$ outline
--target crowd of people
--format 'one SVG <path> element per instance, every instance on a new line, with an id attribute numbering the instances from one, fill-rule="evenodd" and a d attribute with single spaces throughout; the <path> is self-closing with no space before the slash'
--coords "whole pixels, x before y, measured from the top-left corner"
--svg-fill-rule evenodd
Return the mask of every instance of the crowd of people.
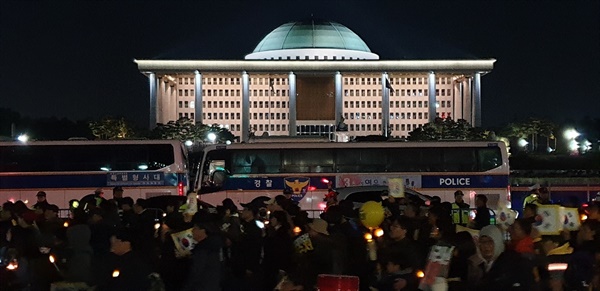
<path id="1" fill-rule="evenodd" d="M 125 197 L 122 189 L 116 187 L 112 199 L 105 199 L 101 190 L 71 207 L 69 219 L 59 219 L 57 206 L 49 203 L 44 192 L 38 192 L 38 201 L 31 210 L 21 201 L 3 203 L 0 219 L 0 249 L 3 262 L 14 266 L 2 268 L 0 290 L 50 290 L 51 285 L 82 290 L 93 287 L 97 290 L 314 290 L 319 283 L 319 275 L 324 274 L 357 279 L 359 290 L 417 290 L 431 288 L 423 282 L 424 273 L 433 272 L 429 259 L 432 248 L 443 246 L 452 250 L 447 271 L 441 283 L 443 290 L 597 290 L 600 286 L 600 202 L 590 203 L 587 215 L 578 232 L 567 232 L 554 236 L 540 236 L 533 226 L 537 203 L 527 203 L 524 217 L 518 219 L 505 231 L 494 223 L 486 204 L 487 196 L 476 196 L 477 216 L 472 220 L 462 211 L 468 209 L 461 191 L 456 191 L 454 204 L 433 199 L 428 206 L 408 199 L 389 196 L 383 203 L 385 218 L 380 226 L 382 232 L 367 228 L 361 222 L 360 212 L 351 201 L 336 201 L 335 197 L 328 197 L 327 210 L 316 217 L 299 208 L 288 190 L 273 198 L 261 197 L 239 207 L 229 198 L 216 207 L 200 207 L 192 210 L 178 200 L 171 200 L 166 207 L 164 217 L 157 217 L 155 212 L 149 210 L 147 200 Z M 181 233 L 189 233 L 189 240 L 174 239 Z M 567 266 L 557 273 L 553 265 Z"/>

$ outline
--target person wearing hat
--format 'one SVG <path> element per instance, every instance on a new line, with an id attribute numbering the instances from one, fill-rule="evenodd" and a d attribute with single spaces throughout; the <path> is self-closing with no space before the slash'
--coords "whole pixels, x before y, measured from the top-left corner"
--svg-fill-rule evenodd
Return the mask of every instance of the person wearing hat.
<path id="1" fill-rule="evenodd" d="M 49 204 L 49 202 L 47 200 L 47 196 L 46 192 L 42 191 L 38 191 L 36 195 L 37 201 L 33 206 L 34 209 L 45 209 Z"/>
<path id="2" fill-rule="evenodd" d="M 454 192 L 455 201 L 452 205 L 452 215 L 453 223 L 456 225 L 466 226 L 469 221 L 469 215 L 470 205 L 464 202 L 463 198 L 464 196 L 463 192 L 460 189 Z"/>
<path id="3" fill-rule="evenodd" d="M 525 205 L 530 204 L 539 204 L 538 202 L 540 193 L 539 189 L 541 188 L 539 184 L 532 185 L 534 186 L 529 187 L 530 193 L 527 197 L 524 198 L 523 205 L 523 210 L 525 207 Z"/>
<path id="4" fill-rule="evenodd" d="M 334 274 L 334 266 L 339 265 L 344 265 L 334 256 L 336 246 L 330 236 L 328 229 L 328 224 L 324 219 L 316 218 L 307 224 L 308 233 L 313 249 L 299 255 L 298 270 L 306 270 L 307 276 L 311 281 L 311 285 L 316 285 L 317 278 L 319 274 Z"/>

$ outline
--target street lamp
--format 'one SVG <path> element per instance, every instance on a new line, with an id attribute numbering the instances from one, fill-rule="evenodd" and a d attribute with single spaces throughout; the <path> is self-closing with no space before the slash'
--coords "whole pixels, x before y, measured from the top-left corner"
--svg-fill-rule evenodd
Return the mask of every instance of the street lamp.
<path id="1" fill-rule="evenodd" d="M 573 140 L 581 135 L 581 134 L 574 129 L 568 129 L 564 131 L 564 137 L 569 140 Z"/>
<path id="2" fill-rule="evenodd" d="M 18 136 L 17 139 L 18 140 L 21 142 L 23 142 L 23 143 L 28 141 L 29 139 L 28 135 L 26 134 L 22 134 Z"/>
<path id="3" fill-rule="evenodd" d="M 209 133 L 208 133 L 207 137 L 210 142 L 213 143 L 216 141 L 217 137 L 217 135 L 215 133 L 211 132 Z"/>
<path id="4" fill-rule="evenodd" d="M 568 129 L 564 131 L 564 136 L 568 141 L 568 147 L 569 151 L 573 154 L 575 154 L 579 146 L 578 141 L 577 143 L 576 138 L 580 136 L 580 133 L 578 132 L 574 129 Z"/>

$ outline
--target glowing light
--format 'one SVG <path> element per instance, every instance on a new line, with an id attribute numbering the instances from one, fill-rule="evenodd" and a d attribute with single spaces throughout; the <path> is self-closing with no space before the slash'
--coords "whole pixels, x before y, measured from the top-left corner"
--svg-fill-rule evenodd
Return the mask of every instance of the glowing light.
<path id="1" fill-rule="evenodd" d="M 18 263 L 16 259 L 12 260 L 6 267 L 6 269 L 10 271 L 14 271 L 14 270 L 18 269 Z"/>
<path id="2" fill-rule="evenodd" d="M 185 145 L 189 147 L 193 145 L 193 142 L 191 140 L 187 140 L 186 142 L 185 140 Z"/>
<path id="3" fill-rule="evenodd" d="M 30 202 L 28 200 L 24 200 L 24 203 L 27 204 Z"/>
<path id="4" fill-rule="evenodd" d="M 49 261 L 54 264 L 55 263 L 55 259 L 54 256 L 50 255 L 49 257 Z"/>
<path id="5" fill-rule="evenodd" d="M 571 140 L 576 138 L 581 135 L 581 134 L 574 129 L 568 129 L 564 131 L 564 137 L 567 139 Z"/>
<path id="6" fill-rule="evenodd" d="M 423 271 L 420 270 L 416 272 L 416 276 L 419 278 L 423 278 L 425 275 Z"/>
<path id="7" fill-rule="evenodd" d="M 138 169 L 141 170 L 146 170 L 148 169 L 148 165 L 144 164 L 142 164 L 138 166 Z"/>
<path id="8" fill-rule="evenodd" d="M 322 183 L 327 184 L 330 182 L 327 178 L 322 178 L 321 181 Z"/>
<path id="9" fill-rule="evenodd" d="M 530 143 L 526 141 L 526 140 L 522 138 L 518 140 L 518 145 L 521 147 L 525 147 Z"/>
<path id="10" fill-rule="evenodd" d="M 259 228 L 264 229 L 265 225 L 262 221 L 256 220 L 255 224 L 259 227 Z"/>
<path id="11" fill-rule="evenodd" d="M 168 215 L 165 213 L 164 212 L 162 216 L 165 217 Z"/>
<path id="12" fill-rule="evenodd" d="M 100 170 L 104 171 L 108 171 L 107 172 L 111 170 L 111 168 L 107 167 L 101 167 Z"/>
<path id="13" fill-rule="evenodd" d="M 566 263 L 552 263 L 548 265 L 548 271 L 563 271 L 567 269 L 568 268 L 568 264 Z"/>
<path id="14" fill-rule="evenodd" d="M 310 191 L 315 191 L 317 188 L 314 186 L 309 186 L 308 189 Z"/>
<path id="15" fill-rule="evenodd" d="M 65 226 L 65 228 L 69 226 L 69 224 L 66 220 L 63 225 L 64 228 Z"/>
<path id="16" fill-rule="evenodd" d="M 229 140 L 228 139 L 225 143 L 228 145 L 230 145 L 232 142 Z"/>
<path id="17" fill-rule="evenodd" d="M 217 140 L 217 135 L 215 133 L 211 132 L 207 134 L 207 137 L 210 142 L 215 142 L 216 138 Z"/>
<path id="18" fill-rule="evenodd" d="M 154 229 L 157 230 L 160 228 L 160 223 L 156 223 L 154 226 Z"/>
<path id="19" fill-rule="evenodd" d="M 366 240 L 369 242 L 372 241 L 373 237 L 371 233 L 365 233 L 364 238 Z"/>
<path id="20" fill-rule="evenodd" d="M 578 149 L 579 145 L 577 141 L 573 140 L 570 140 L 568 146 L 568 147 L 570 151 L 574 151 Z"/>
<path id="21" fill-rule="evenodd" d="M 586 214 L 582 214 L 580 218 L 581 218 L 581 221 L 584 221 L 588 219 L 588 216 Z"/>
<path id="22" fill-rule="evenodd" d="M 114 278 L 119 277 L 120 274 L 119 270 L 114 270 L 112 274 L 113 279 Z"/>
<path id="23" fill-rule="evenodd" d="M 301 232 L 301 228 L 297 226 L 296 225 L 293 229 L 294 234 L 297 235 Z"/>
<path id="24" fill-rule="evenodd" d="M 377 237 L 382 237 L 384 234 L 384 230 L 380 228 L 379 228 L 374 231 L 374 235 Z"/>
<path id="25" fill-rule="evenodd" d="M 326 207 L 327 206 L 326 203 L 322 202 L 318 204 L 319 208 L 319 209 L 324 210 Z"/>
<path id="26" fill-rule="evenodd" d="M 28 135 L 26 134 L 22 134 L 18 136 L 17 139 L 18 141 L 23 142 L 27 142 L 29 139 Z"/>

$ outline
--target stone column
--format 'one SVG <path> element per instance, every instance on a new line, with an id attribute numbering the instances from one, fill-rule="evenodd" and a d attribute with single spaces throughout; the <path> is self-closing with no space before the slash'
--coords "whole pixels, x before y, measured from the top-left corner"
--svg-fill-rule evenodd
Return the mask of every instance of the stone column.
<path id="1" fill-rule="evenodd" d="M 296 121 L 297 117 L 296 110 L 297 110 L 296 101 L 297 96 L 296 91 L 296 75 L 291 71 L 288 76 L 289 88 L 289 116 L 288 114 L 289 120 L 289 136 L 296 136 L 297 134 Z"/>
<path id="2" fill-rule="evenodd" d="M 436 77 L 434 72 L 430 71 L 428 75 L 428 92 L 429 90 L 428 98 L 429 108 L 428 112 L 429 114 L 429 118 L 428 122 L 432 122 L 435 120 L 436 116 L 437 109 L 436 102 Z"/>
<path id="3" fill-rule="evenodd" d="M 341 122 L 342 117 L 343 113 L 343 97 L 342 78 L 342 74 L 338 71 L 335 75 L 335 124 L 336 126 L 340 124 Z"/>
<path id="4" fill-rule="evenodd" d="M 150 105 L 149 110 L 149 129 L 151 130 L 155 128 L 157 123 L 157 87 L 157 78 L 155 73 L 151 71 L 148 75 L 149 81 L 150 100 L 149 101 Z"/>
<path id="5" fill-rule="evenodd" d="M 481 116 L 481 83 L 480 79 L 481 77 L 481 73 L 477 72 L 473 74 L 473 87 L 472 91 L 473 109 L 473 126 L 476 127 L 481 127 L 481 121 L 482 123 Z"/>
<path id="6" fill-rule="evenodd" d="M 388 128 L 390 123 L 389 112 L 389 92 L 390 88 L 387 88 L 388 75 L 387 72 L 383 72 L 381 76 L 382 94 L 382 121 L 381 119 L 382 125 L 382 135 L 386 137 L 388 136 Z"/>
<path id="7" fill-rule="evenodd" d="M 197 70 L 195 71 L 194 72 L 195 76 L 194 80 L 195 100 L 195 104 L 194 113 L 195 117 L 194 121 L 204 123 L 203 116 L 203 107 L 202 82 L 202 74 Z"/>
<path id="8" fill-rule="evenodd" d="M 245 70 L 242 73 L 242 128 L 240 140 L 243 142 L 247 142 L 249 138 L 250 123 L 249 120 L 250 116 L 249 107 L 250 103 L 249 98 L 249 76 Z"/>

